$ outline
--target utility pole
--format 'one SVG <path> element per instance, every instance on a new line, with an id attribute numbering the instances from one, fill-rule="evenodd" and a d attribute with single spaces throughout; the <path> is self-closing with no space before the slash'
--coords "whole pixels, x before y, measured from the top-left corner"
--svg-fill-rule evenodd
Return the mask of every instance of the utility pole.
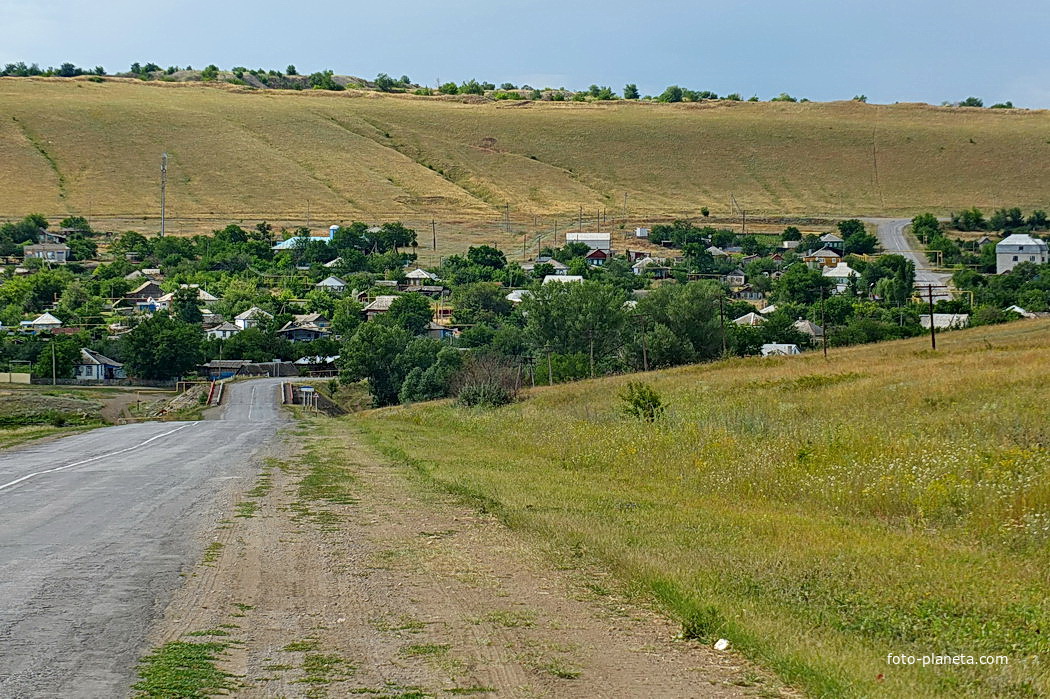
<path id="1" fill-rule="evenodd" d="M 555 219 L 554 224 L 554 240 L 553 242 L 555 247 L 557 247 L 558 241 L 558 224 L 557 219 Z"/>
<path id="2" fill-rule="evenodd" d="M 642 343 L 643 365 L 643 371 L 648 372 L 649 368 L 647 353 L 646 321 L 646 316 L 643 314 L 638 314 L 634 316 L 640 320 L 642 327 Z"/>
<path id="3" fill-rule="evenodd" d="M 578 231 L 582 233 L 583 229 L 582 227 L 583 207 L 584 206 L 580 205 L 579 210 L 579 212 Z"/>
<path id="4" fill-rule="evenodd" d="M 545 348 L 547 358 L 548 372 L 548 385 L 553 385 L 552 361 L 551 360 L 551 349 L 549 345 L 546 345 Z"/>
<path id="5" fill-rule="evenodd" d="M 161 172 L 161 218 L 160 237 L 165 236 L 166 220 L 166 190 L 167 168 L 167 153 L 162 153 Z"/>
<path id="6" fill-rule="evenodd" d="M 600 233 L 601 223 L 601 210 L 599 209 L 596 213 L 596 232 Z"/>
<path id="7" fill-rule="evenodd" d="M 432 249 L 436 252 L 436 220 L 432 219 Z"/>
<path id="8" fill-rule="evenodd" d="M 725 357 L 727 353 L 727 345 L 725 328 L 724 307 L 724 294 L 720 292 L 719 297 L 719 312 L 721 332 L 722 350 L 722 356 Z"/>
<path id="9" fill-rule="evenodd" d="M 55 344 L 55 340 L 53 337 L 51 340 L 52 368 L 52 386 L 56 385 L 57 381 L 56 380 L 57 375 L 56 366 Z"/>
<path id="10" fill-rule="evenodd" d="M 931 345 L 932 350 L 936 350 L 936 336 L 934 312 L 933 285 L 929 283 L 928 288 L 929 311 L 930 317 Z"/>
<path id="11" fill-rule="evenodd" d="M 624 191 L 623 208 L 623 220 L 626 224 L 627 216 L 627 212 L 628 192 Z"/>
<path id="12" fill-rule="evenodd" d="M 827 329 L 825 317 L 825 288 L 821 285 L 821 304 L 820 308 L 821 312 L 821 327 L 823 351 L 824 358 L 827 359 L 828 351 L 827 334 Z"/>

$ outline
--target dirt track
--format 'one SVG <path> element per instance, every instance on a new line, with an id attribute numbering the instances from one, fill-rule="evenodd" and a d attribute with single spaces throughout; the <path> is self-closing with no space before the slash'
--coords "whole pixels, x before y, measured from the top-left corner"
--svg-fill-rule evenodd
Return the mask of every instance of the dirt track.
<path id="1" fill-rule="evenodd" d="M 495 520 L 426 490 L 401 468 L 389 465 L 355 442 L 347 427 L 339 426 L 338 460 L 346 464 L 353 480 L 338 504 L 305 499 L 301 485 L 309 470 L 301 453 L 274 454 L 251 498 L 217 528 L 207 561 L 193 569 L 151 637 L 156 645 L 207 630 L 230 636 L 198 639 L 232 641 L 221 666 L 238 677 L 240 696 L 343 696 L 360 693 L 388 696 L 447 696 L 462 694 L 515 696 L 644 697 L 744 696 L 778 691 L 774 683 L 733 654 L 674 639 L 677 628 L 653 612 L 619 597 L 602 574 L 570 558 L 560 563 Z"/>

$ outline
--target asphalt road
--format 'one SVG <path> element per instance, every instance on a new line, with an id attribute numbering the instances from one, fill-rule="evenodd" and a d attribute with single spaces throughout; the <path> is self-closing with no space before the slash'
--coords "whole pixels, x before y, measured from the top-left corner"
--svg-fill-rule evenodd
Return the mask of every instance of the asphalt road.
<path id="1" fill-rule="evenodd" d="M 228 495 L 255 475 L 253 460 L 284 421 L 279 409 L 279 379 L 263 379 L 228 385 L 222 419 L 196 422 L 146 423 L 109 427 L 0 454 L 0 697 L 114 697 L 127 695 L 151 623 L 160 615 L 180 581 L 180 572 L 201 559 L 203 533 L 213 526 Z"/>
<path id="2" fill-rule="evenodd" d="M 917 289 L 924 292 L 928 285 L 933 285 L 934 301 L 951 300 L 952 296 L 946 288 L 951 275 L 931 271 L 931 265 L 924 253 L 917 252 L 918 244 L 914 241 L 910 241 L 905 233 L 905 227 L 910 224 L 910 219 L 865 219 L 877 225 L 877 236 L 884 251 L 899 254 L 913 261 L 916 269 L 915 282 Z M 922 297 L 927 298 L 926 292 Z"/>

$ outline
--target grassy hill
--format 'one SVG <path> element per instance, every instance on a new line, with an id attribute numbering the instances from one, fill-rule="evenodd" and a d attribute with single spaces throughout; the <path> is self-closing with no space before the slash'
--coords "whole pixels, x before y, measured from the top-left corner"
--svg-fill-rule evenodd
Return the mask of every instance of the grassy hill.
<path id="1" fill-rule="evenodd" d="M 448 490 L 472 499 L 512 524 L 609 566 L 632 589 L 655 597 L 693 633 L 709 642 L 721 636 L 814 696 L 1037 696 L 1049 693 L 1050 613 L 1050 403 L 1039 369 L 1050 364 L 1050 322 L 1030 321 L 942 334 L 935 353 L 923 338 L 796 357 L 744 359 L 658 372 L 644 376 L 671 405 L 656 426 L 622 416 L 617 393 L 630 376 L 532 390 L 523 402 L 491 412 L 474 412 L 441 403 L 374 411 L 350 418 L 384 451 Z M 1007 655 L 1006 666 L 902 666 L 887 664 L 887 654 Z"/>
<path id="2" fill-rule="evenodd" d="M 1 78 L 0 93 L 0 217 L 79 214 L 156 229 L 158 214 L 158 170 L 161 151 L 170 153 L 169 214 L 186 228 L 239 219 L 285 222 L 400 218 L 421 225 L 429 220 L 494 223 L 508 202 L 516 225 L 532 225 L 532 216 L 574 219 L 581 204 L 587 217 L 604 207 L 615 225 L 628 192 L 629 223 L 659 216 L 693 215 L 706 204 L 714 215 L 732 215 L 730 194 L 753 215 L 813 215 L 912 214 L 927 209 L 942 213 L 971 205 L 1045 207 L 1050 174 L 1050 112 L 936 108 L 923 105 L 876 106 L 858 103 L 700 103 L 696 104 L 487 102 L 478 98 L 429 98 L 368 92 L 258 91 L 232 86 L 108 80 Z"/>

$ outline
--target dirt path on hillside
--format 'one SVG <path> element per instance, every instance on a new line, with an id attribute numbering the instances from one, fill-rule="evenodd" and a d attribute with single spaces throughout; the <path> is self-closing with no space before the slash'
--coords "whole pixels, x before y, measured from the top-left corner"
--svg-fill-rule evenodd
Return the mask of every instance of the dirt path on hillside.
<path id="1" fill-rule="evenodd" d="M 239 696 L 295 697 L 388 696 L 628 697 L 769 696 L 779 693 L 776 683 L 734 654 L 675 639 L 676 627 L 656 614 L 617 595 L 611 582 L 572 559 L 559 563 L 501 523 L 416 484 L 404 469 L 385 463 L 350 437 L 341 436 L 340 457 L 352 476 L 348 493 L 330 503 L 308 497 L 317 474 L 310 471 L 311 455 L 287 451 L 261 465 L 260 479 L 217 529 L 202 564 L 192 569 L 151 638 L 156 645 L 178 639 L 230 642 L 220 666 L 239 677 Z"/>

